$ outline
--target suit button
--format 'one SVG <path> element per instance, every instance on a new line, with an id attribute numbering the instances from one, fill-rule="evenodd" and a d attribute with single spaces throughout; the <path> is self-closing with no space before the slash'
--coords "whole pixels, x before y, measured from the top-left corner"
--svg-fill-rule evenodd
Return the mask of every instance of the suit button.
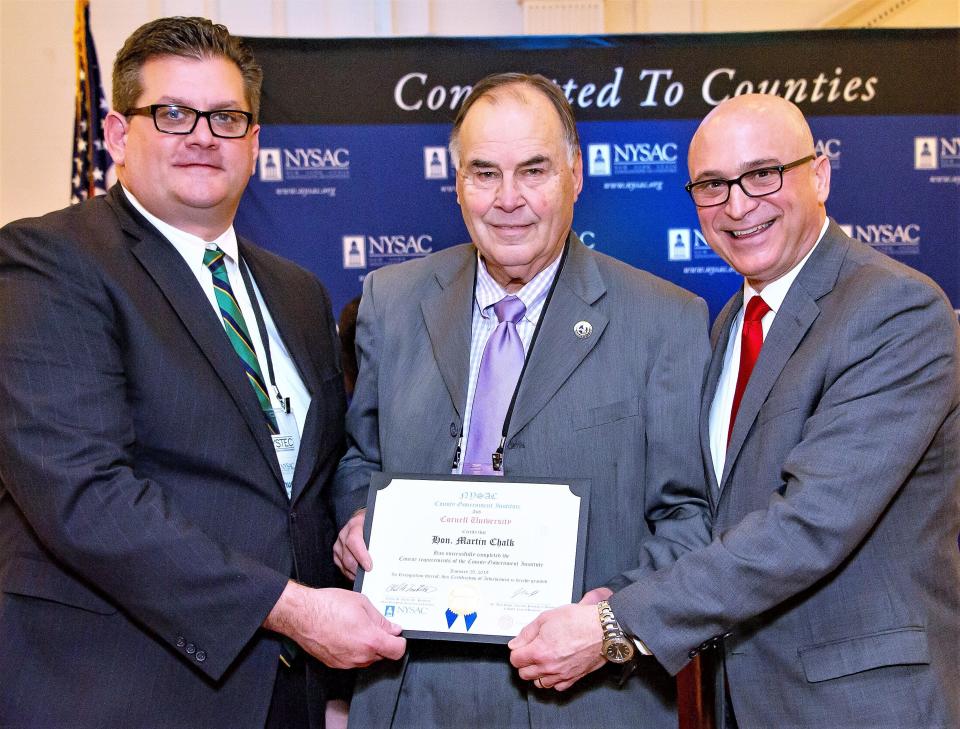
<path id="1" fill-rule="evenodd" d="M 451 436 L 452 437 L 456 437 L 458 435 L 459 431 L 455 422 L 451 422 L 449 431 Z"/>
<path id="2" fill-rule="evenodd" d="M 180 648 L 182 648 L 185 646 L 186 642 L 183 636 L 179 636 L 177 639 L 176 646 Z"/>
<path id="3" fill-rule="evenodd" d="M 698 655 L 699 651 L 698 649 L 691 649 L 688 654 L 688 658 L 692 660 L 693 659 Z"/>
<path id="4" fill-rule="evenodd" d="M 197 662 L 201 662 L 201 663 L 205 661 L 207 656 L 206 655 L 205 651 L 201 650 L 196 653 L 195 658 Z"/>
<path id="5" fill-rule="evenodd" d="M 188 643 L 185 648 L 186 653 L 190 655 L 193 655 L 196 651 L 196 646 L 192 643 Z"/>

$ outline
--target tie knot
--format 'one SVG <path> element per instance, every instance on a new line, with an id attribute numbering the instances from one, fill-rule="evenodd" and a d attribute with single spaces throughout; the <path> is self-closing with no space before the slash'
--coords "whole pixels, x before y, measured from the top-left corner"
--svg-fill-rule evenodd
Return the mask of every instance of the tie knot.
<path id="1" fill-rule="evenodd" d="M 524 314 L 526 310 L 524 303 L 517 296 L 509 295 L 494 304 L 493 308 L 499 322 L 507 321 L 516 324 Z"/>
<path id="2" fill-rule="evenodd" d="M 220 265 L 223 265 L 224 253 L 218 246 L 213 246 L 215 247 L 206 249 L 203 260 L 203 264 L 212 270 Z"/>
<path id="3" fill-rule="evenodd" d="M 771 310 L 767 303 L 763 300 L 761 296 L 754 296 L 747 304 L 744 319 L 746 321 L 758 321 L 762 319 L 765 314 Z"/>

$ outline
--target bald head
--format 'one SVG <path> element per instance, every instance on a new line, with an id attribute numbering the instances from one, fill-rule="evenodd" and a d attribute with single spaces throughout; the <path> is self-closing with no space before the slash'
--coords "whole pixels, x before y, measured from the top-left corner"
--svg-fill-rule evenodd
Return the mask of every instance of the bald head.
<path id="1" fill-rule="evenodd" d="M 815 245 L 826 216 L 825 202 L 829 194 L 830 164 L 824 157 L 803 161 L 815 154 L 813 135 L 800 110 L 791 102 L 776 96 L 752 94 L 734 97 L 721 103 L 704 118 L 691 141 L 688 158 L 691 182 L 710 180 L 735 181 L 747 172 L 770 169 L 762 174 L 765 181 L 782 179 L 782 185 L 768 193 L 754 188 L 748 195 L 741 184 L 729 184 L 730 193 L 726 203 L 698 208 L 702 230 L 711 247 L 758 290 L 790 271 Z"/>
<path id="2" fill-rule="evenodd" d="M 699 126 L 691 142 L 688 159 L 692 160 L 698 156 L 702 146 L 718 139 L 730 139 L 733 135 L 750 136 L 758 142 L 762 140 L 783 142 L 782 149 L 794 155 L 791 159 L 814 153 L 814 142 L 812 133 L 807 122 L 799 108 L 791 102 L 776 96 L 760 94 L 748 94 L 730 98 L 720 104 L 705 117 Z M 691 179 L 695 179 L 696 174 L 691 166 Z"/>

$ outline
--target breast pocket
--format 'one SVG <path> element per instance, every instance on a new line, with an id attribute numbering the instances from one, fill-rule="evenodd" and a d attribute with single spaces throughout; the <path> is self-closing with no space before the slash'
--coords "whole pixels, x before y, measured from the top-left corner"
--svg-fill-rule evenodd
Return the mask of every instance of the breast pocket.
<path id="1" fill-rule="evenodd" d="M 572 419 L 575 430 L 582 430 L 603 425 L 639 415 L 639 397 L 635 397 L 575 412 Z"/>
<path id="2" fill-rule="evenodd" d="M 763 424 L 799 409 L 800 403 L 796 393 L 790 392 L 774 397 L 765 402 L 760 411 L 758 417 L 758 422 Z"/>

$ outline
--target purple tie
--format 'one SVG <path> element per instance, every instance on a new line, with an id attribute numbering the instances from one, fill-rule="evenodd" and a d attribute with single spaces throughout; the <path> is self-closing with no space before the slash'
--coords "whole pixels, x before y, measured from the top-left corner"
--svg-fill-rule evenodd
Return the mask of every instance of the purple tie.
<path id="1" fill-rule="evenodd" d="M 526 307 L 517 296 L 508 295 L 496 303 L 493 308 L 499 323 L 487 341 L 481 362 L 473 400 L 473 405 L 465 459 L 462 472 L 469 475 L 502 475 L 502 471 L 493 471 L 492 458 L 500 443 L 503 425 L 510 402 L 524 364 L 524 349 L 515 325 L 525 313 Z"/>

